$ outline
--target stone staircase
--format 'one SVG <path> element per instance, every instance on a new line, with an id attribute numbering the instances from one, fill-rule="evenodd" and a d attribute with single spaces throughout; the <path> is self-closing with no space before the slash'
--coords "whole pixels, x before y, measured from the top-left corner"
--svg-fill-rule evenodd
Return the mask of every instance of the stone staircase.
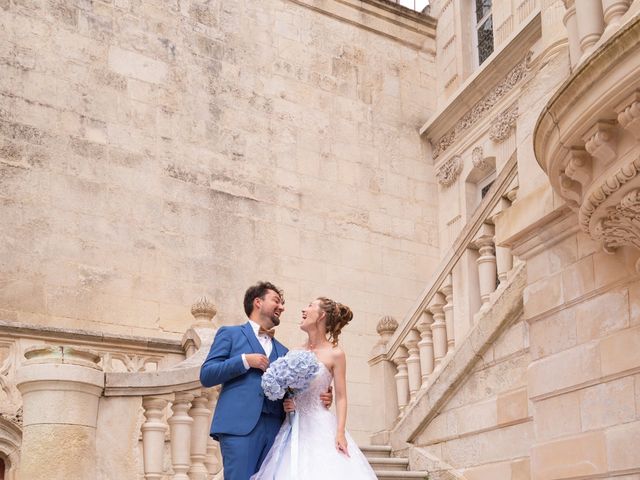
<path id="1" fill-rule="evenodd" d="M 379 445 L 381 446 L 371 446 L 361 447 L 361 449 L 369 461 L 379 480 L 394 480 L 417 479 L 428 480 L 428 472 L 424 471 L 412 471 L 408 470 L 409 466 L 409 459 L 400 457 L 391 457 L 391 446 Z"/>

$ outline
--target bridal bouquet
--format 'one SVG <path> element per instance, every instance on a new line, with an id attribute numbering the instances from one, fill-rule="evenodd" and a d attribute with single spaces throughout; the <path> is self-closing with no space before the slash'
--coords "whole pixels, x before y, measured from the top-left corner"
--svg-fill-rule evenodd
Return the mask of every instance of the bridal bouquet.
<path id="1" fill-rule="evenodd" d="M 283 357 L 279 358 L 271 364 L 262 376 L 261 386 L 267 398 L 271 400 L 278 400 L 283 398 L 287 394 L 292 395 L 304 391 L 308 386 L 320 367 L 316 357 L 312 352 L 304 350 L 292 350 Z"/>

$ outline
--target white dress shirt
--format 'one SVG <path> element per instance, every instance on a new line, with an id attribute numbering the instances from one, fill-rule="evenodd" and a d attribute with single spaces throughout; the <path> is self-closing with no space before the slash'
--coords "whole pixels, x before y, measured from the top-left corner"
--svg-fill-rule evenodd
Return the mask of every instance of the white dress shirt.
<path id="1" fill-rule="evenodd" d="M 269 357 L 272 351 L 273 346 L 272 339 L 269 335 L 265 334 L 259 334 L 260 325 L 250 319 L 249 322 L 255 335 L 262 347 L 265 352 L 266 356 Z M 242 354 L 242 360 L 246 370 L 248 370 L 250 367 L 246 359 L 246 354 Z"/>

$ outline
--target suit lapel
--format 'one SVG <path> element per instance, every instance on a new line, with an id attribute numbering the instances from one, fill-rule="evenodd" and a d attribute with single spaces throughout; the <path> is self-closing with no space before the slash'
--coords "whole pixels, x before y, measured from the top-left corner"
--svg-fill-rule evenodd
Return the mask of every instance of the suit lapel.
<path id="1" fill-rule="evenodd" d="M 276 357 L 274 358 L 279 358 L 285 354 L 285 347 L 274 338 L 272 341 L 273 348 L 272 351 L 272 356 L 275 352 Z"/>
<path id="2" fill-rule="evenodd" d="M 248 322 L 242 326 L 242 331 L 249 343 L 254 353 L 259 353 L 265 355 L 265 352 L 252 329 L 251 324 Z"/>

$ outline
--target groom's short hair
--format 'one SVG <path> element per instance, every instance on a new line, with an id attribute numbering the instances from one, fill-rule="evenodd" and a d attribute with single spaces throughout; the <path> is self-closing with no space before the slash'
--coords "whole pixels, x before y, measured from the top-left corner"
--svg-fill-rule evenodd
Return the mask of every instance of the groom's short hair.
<path id="1" fill-rule="evenodd" d="M 253 303 L 255 298 L 260 298 L 264 299 L 264 297 L 268 290 L 272 290 L 278 294 L 279 294 L 284 303 L 283 291 L 270 282 L 259 282 L 251 286 L 246 290 L 244 298 L 244 308 L 245 312 L 248 317 L 250 316 L 253 310 Z"/>

